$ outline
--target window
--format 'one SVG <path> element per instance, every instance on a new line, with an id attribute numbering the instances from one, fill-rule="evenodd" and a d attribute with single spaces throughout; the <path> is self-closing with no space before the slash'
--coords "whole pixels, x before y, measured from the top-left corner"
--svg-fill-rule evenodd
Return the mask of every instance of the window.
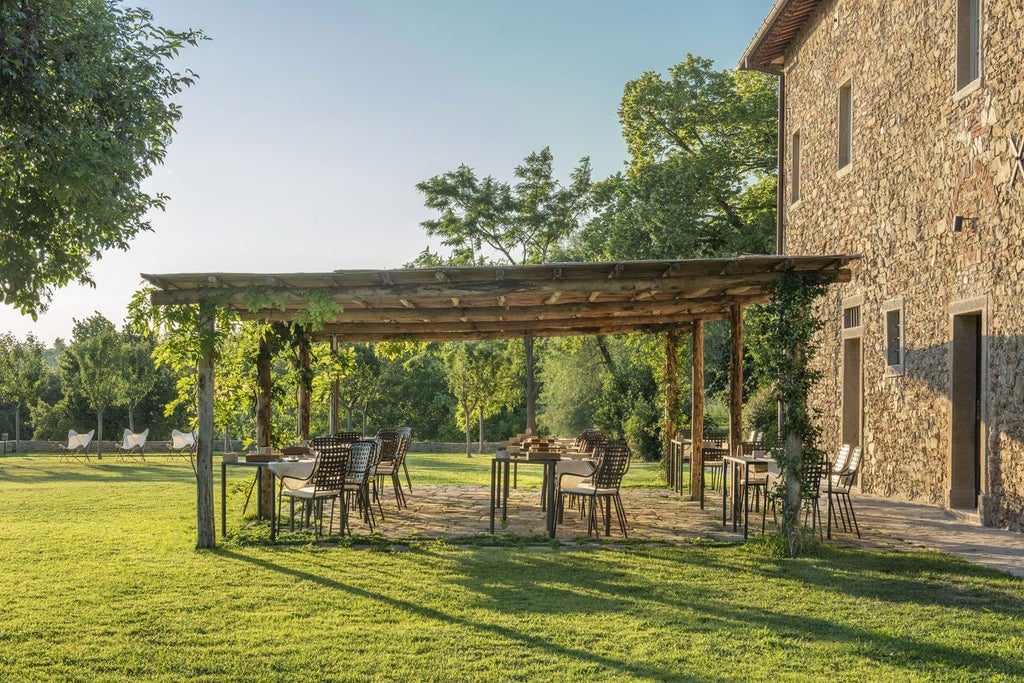
<path id="1" fill-rule="evenodd" d="M 852 119 L 853 115 L 852 98 L 852 81 L 847 81 L 839 90 L 838 135 L 838 166 L 841 170 L 852 162 Z"/>
<path id="2" fill-rule="evenodd" d="M 887 370 L 887 374 L 904 374 L 905 350 L 904 309 L 903 298 L 889 300 L 882 307 L 885 318 L 885 351 Z"/>
<path id="3" fill-rule="evenodd" d="M 800 132 L 795 132 L 792 137 L 791 150 L 791 181 L 790 202 L 795 203 L 800 200 Z"/>
<path id="4" fill-rule="evenodd" d="M 981 0 L 958 0 L 957 9 L 957 20 L 956 89 L 959 90 L 976 81 L 980 76 L 981 51 L 980 46 L 980 6 Z"/>
<path id="5" fill-rule="evenodd" d="M 843 314 L 843 328 L 848 329 L 855 328 L 860 326 L 860 306 L 852 306 L 844 309 Z"/>

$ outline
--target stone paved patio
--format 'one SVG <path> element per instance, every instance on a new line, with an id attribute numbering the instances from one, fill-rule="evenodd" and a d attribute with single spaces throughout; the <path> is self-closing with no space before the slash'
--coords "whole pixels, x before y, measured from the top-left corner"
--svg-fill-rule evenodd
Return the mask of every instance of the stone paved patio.
<path id="1" fill-rule="evenodd" d="M 863 538 L 840 531 L 833 531 L 833 543 L 874 549 L 909 550 L 932 549 L 956 555 L 981 565 L 1024 576 L 1024 534 L 982 527 L 957 519 L 941 508 L 866 496 L 854 496 L 854 502 Z M 396 510 L 393 497 L 384 494 L 385 520 L 377 525 L 377 531 L 386 538 L 434 537 L 454 537 L 488 533 L 490 493 L 488 487 L 468 486 L 417 486 L 407 494 L 408 509 Z M 633 540 L 672 543 L 700 538 L 731 542 L 742 542 L 742 532 L 736 533 L 721 524 L 721 500 L 719 491 L 709 491 L 704 508 L 665 488 L 630 488 L 621 490 L 627 517 L 629 538 Z M 545 514 L 540 508 L 540 489 L 530 488 L 510 491 L 507 523 L 496 522 L 496 534 L 544 535 Z M 570 542 L 586 534 L 586 525 L 577 512 L 567 511 L 563 524 L 558 525 L 556 537 L 560 542 Z M 751 538 L 760 533 L 760 516 L 751 514 Z M 366 527 L 354 522 L 353 531 L 358 534 L 366 531 Z M 621 536 L 613 519 L 612 538 L 618 540 Z"/>

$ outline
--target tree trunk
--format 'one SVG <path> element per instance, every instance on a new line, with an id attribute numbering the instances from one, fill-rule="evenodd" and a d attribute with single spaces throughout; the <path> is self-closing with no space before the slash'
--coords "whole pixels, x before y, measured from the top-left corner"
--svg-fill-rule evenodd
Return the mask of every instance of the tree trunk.
<path id="1" fill-rule="evenodd" d="M 308 440 L 310 435 L 310 425 L 312 386 L 313 374 L 310 367 L 310 340 L 305 328 L 298 331 L 298 353 L 299 375 L 297 406 L 297 437 L 302 441 Z"/>
<path id="2" fill-rule="evenodd" d="M 798 554 L 800 547 L 799 515 L 801 508 L 802 497 L 801 484 L 796 465 L 802 461 L 802 445 L 799 435 L 791 433 L 786 436 L 785 445 L 785 459 L 787 463 L 785 470 L 785 497 L 783 502 L 782 525 L 782 533 L 787 545 L 787 550 L 790 556 L 794 557 Z"/>
<path id="3" fill-rule="evenodd" d="M 15 404 L 15 451 L 20 453 L 20 428 L 21 424 L 20 413 L 20 402 Z"/>
<path id="4" fill-rule="evenodd" d="M 692 371 L 691 463 L 691 499 L 698 499 L 702 509 L 704 504 L 704 482 L 703 463 L 704 421 L 705 392 L 704 381 L 704 329 L 702 319 L 694 322 L 693 329 L 692 356 L 693 360 Z"/>
<path id="5" fill-rule="evenodd" d="M 272 407 L 271 403 L 272 387 L 272 357 L 273 351 L 269 336 L 265 333 L 260 339 L 257 360 L 257 447 L 270 447 L 272 443 Z M 257 509 L 263 511 L 263 516 L 268 517 L 274 503 L 273 476 L 264 476 L 259 492 Z"/>
<path id="6" fill-rule="evenodd" d="M 135 433 L 134 416 L 134 404 L 128 404 L 128 412 L 129 428 L 132 433 Z"/>
<path id="7" fill-rule="evenodd" d="M 470 420 L 471 416 L 471 408 L 465 405 L 464 410 L 465 423 L 466 425 L 465 431 L 466 441 L 466 454 L 467 458 L 471 458 L 471 424 Z"/>
<path id="8" fill-rule="evenodd" d="M 484 430 L 483 426 L 484 422 L 484 410 L 482 404 L 478 408 L 478 436 L 479 440 L 478 453 L 483 454 Z"/>
<path id="9" fill-rule="evenodd" d="M 615 366 L 609 350 L 607 346 L 606 340 L 603 335 L 596 335 L 595 340 L 600 354 L 608 370 L 614 378 L 616 376 L 615 371 Z"/>
<path id="10" fill-rule="evenodd" d="M 731 305 L 730 310 L 730 443 L 733 456 L 742 456 L 742 437 L 743 349 L 743 331 L 742 310 L 739 305 Z"/>
<path id="11" fill-rule="evenodd" d="M 532 336 L 524 336 L 525 361 L 526 383 L 526 400 L 527 416 L 526 433 L 532 435 L 536 434 L 536 407 L 537 389 L 535 379 L 534 356 L 534 340 Z"/>
<path id="12" fill-rule="evenodd" d="M 206 549 L 216 547 L 216 527 L 213 496 L 213 446 L 214 424 L 214 369 L 212 348 L 204 351 L 198 363 L 198 436 L 196 449 L 197 513 L 197 549 Z M 212 330 L 213 326 L 212 312 L 206 304 L 200 308 L 201 325 L 208 330 Z"/>
<path id="13" fill-rule="evenodd" d="M 666 332 L 665 347 L 664 388 L 665 403 L 663 416 L 664 432 L 664 445 L 663 468 L 672 480 L 668 482 L 673 488 L 677 487 L 677 479 L 681 476 L 681 472 L 675 472 L 672 468 L 672 442 L 677 431 L 679 414 L 678 385 L 678 332 L 673 329 Z"/>
<path id="14" fill-rule="evenodd" d="M 102 450 L 103 428 L 103 415 L 104 409 L 102 408 L 96 410 L 97 418 L 97 458 L 102 460 Z"/>

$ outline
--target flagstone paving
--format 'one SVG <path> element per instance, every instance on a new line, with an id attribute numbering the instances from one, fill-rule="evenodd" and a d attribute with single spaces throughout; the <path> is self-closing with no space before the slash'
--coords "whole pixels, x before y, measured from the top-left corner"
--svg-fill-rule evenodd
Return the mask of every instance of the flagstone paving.
<path id="1" fill-rule="evenodd" d="M 978 564 L 1024 577 L 1024 534 L 982 527 L 957 519 L 941 508 L 866 496 L 855 496 L 853 500 L 862 534 L 860 539 L 851 533 L 833 529 L 833 543 L 867 548 L 901 550 L 933 549 L 956 555 Z M 456 538 L 489 533 L 490 488 L 474 486 L 417 486 L 407 493 L 408 509 L 396 510 L 393 497 L 384 496 L 385 519 L 377 524 L 377 531 L 386 538 Z M 667 488 L 625 488 L 622 492 L 630 540 L 671 543 L 705 539 L 729 542 L 742 542 L 742 530 L 733 533 L 731 524 L 721 524 L 721 497 L 718 491 L 709 491 L 704 508 Z M 495 534 L 541 535 L 545 534 L 545 513 L 541 510 L 539 488 L 524 488 L 510 491 L 507 522 L 496 519 Z M 570 543 L 586 536 L 586 524 L 577 511 L 567 510 L 562 524 L 558 525 L 556 537 L 560 543 Z M 760 533 L 760 513 L 751 513 L 751 538 Z M 621 535 L 613 518 L 611 538 L 620 539 Z M 367 529 L 356 524 L 353 529 L 357 534 Z"/>

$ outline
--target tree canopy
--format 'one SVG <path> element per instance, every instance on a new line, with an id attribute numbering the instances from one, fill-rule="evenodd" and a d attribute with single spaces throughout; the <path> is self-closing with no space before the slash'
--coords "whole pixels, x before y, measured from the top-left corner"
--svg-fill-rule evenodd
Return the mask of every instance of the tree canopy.
<path id="1" fill-rule="evenodd" d="M 205 37 L 199 30 L 174 31 L 154 25 L 151 13 L 141 9 L 125 9 L 114 0 L 22 0 L 0 3 L 0 148 L 0 294 L 0 300 L 34 316 L 45 309 L 54 289 L 75 281 L 90 283 L 89 266 L 108 249 L 125 249 L 138 232 L 151 229 L 145 213 L 164 206 L 167 196 L 143 192 L 141 184 L 164 157 L 182 109 L 170 99 L 195 80 L 193 72 L 175 73 L 168 64 L 186 45 L 195 45 Z"/>
<path id="2" fill-rule="evenodd" d="M 596 214 L 575 242 L 581 258 L 694 258 L 773 252 L 777 155 L 777 86 L 775 80 L 759 72 L 715 71 L 710 60 L 690 56 L 670 69 L 667 79 L 651 71 L 626 84 L 619 113 L 630 159 L 626 171 L 594 185 Z"/>

